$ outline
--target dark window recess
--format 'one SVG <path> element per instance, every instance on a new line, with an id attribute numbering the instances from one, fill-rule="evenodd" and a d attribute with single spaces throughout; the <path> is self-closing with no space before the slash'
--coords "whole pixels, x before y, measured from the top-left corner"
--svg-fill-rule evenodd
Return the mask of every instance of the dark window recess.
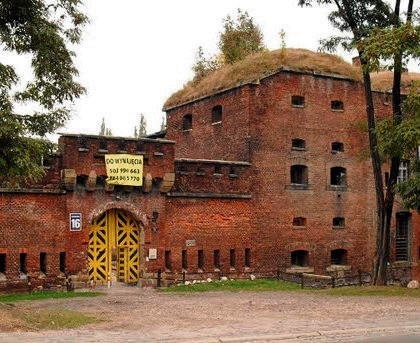
<path id="1" fill-rule="evenodd" d="M 308 169 L 306 166 L 302 165 L 292 165 L 290 171 L 291 179 L 291 183 L 293 184 L 306 185 L 308 184 Z"/>
<path id="2" fill-rule="evenodd" d="M 106 140 L 100 140 L 99 143 L 99 150 L 106 151 L 108 150 L 108 144 Z"/>
<path id="3" fill-rule="evenodd" d="M 124 140 L 120 140 L 118 143 L 118 150 L 121 151 L 126 151 L 127 149 L 127 142 Z"/>
<path id="4" fill-rule="evenodd" d="M 333 100 L 335 101 L 331 101 L 331 109 L 334 110 L 344 110 L 344 106 L 343 102 L 338 100 Z"/>
<path id="5" fill-rule="evenodd" d="M 200 269 L 204 269 L 204 251 L 202 250 L 198 250 L 198 268 Z"/>
<path id="6" fill-rule="evenodd" d="M 201 166 L 197 166 L 196 173 L 196 175 L 200 176 L 204 176 L 206 173 L 203 167 Z"/>
<path id="7" fill-rule="evenodd" d="M 78 143 L 79 149 L 84 150 L 88 150 L 88 141 L 86 137 L 79 137 L 78 139 Z"/>
<path id="8" fill-rule="evenodd" d="M 245 255 L 244 258 L 244 266 L 247 267 L 251 267 L 251 249 L 249 248 L 245 248 L 244 255 Z"/>
<path id="9" fill-rule="evenodd" d="M 294 138 L 296 139 L 292 139 L 292 147 L 293 149 L 297 149 L 302 150 L 306 148 L 306 144 L 305 140 L 298 138 Z"/>
<path id="10" fill-rule="evenodd" d="M 24 274 L 28 273 L 27 272 L 27 254 L 25 253 L 20 253 L 19 258 L 19 271 Z"/>
<path id="11" fill-rule="evenodd" d="M 409 261 L 409 232 L 410 214 L 406 212 L 400 212 L 396 214 L 396 239 L 395 243 L 396 261 Z"/>
<path id="12" fill-rule="evenodd" d="M 82 188 L 86 187 L 87 182 L 88 178 L 88 176 L 86 175 L 77 175 L 76 180 L 76 185 L 78 188 Z"/>
<path id="13" fill-rule="evenodd" d="M 218 250 L 214 250 L 213 255 L 214 264 L 214 268 L 219 269 L 220 269 L 220 250 L 216 249 Z"/>
<path id="14" fill-rule="evenodd" d="M 192 114 L 188 114 L 184 115 L 182 123 L 182 130 L 184 131 L 191 130 L 192 128 Z"/>
<path id="15" fill-rule="evenodd" d="M 384 175 L 384 182 L 386 188 L 388 186 L 389 178 L 389 172 L 385 172 Z"/>
<path id="16" fill-rule="evenodd" d="M 214 174 L 222 174 L 222 166 L 220 165 L 215 165 L 214 168 Z"/>
<path id="17" fill-rule="evenodd" d="M 188 267 L 188 259 L 187 250 L 182 250 L 182 269 L 187 269 Z"/>
<path id="18" fill-rule="evenodd" d="M 235 249 L 230 249 L 230 266 L 231 268 L 235 268 L 236 266 L 236 254 Z"/>
<path id="19" fill-rule="evenodd" d="M 305 103 L 305 98 L 302 96 L 293 95 L 291 99 L 292 106 L 297 107 L 304 107 Z"/>
<path id="20" fill-rule="evenodd" d="M 347 251 L 344 249 L 336 249 L 331 251 L 331 265 L 346 265 L 347 263 Z"/>
<path id="21" fill-rule="evenodd" d="M 229 171 L 229 176 L 232 177 L 237 177 L 238 175 L 237 176 L 237 171 L 235 167 L 234 166 L 230 166 Z"/>
<path id="22" fill-rule="evenodd" d="M 144 142 L 140 141 L 138 141 L 136 145 L 136 150 L 139 152 L 144 152 L 145 150 L 145 146 Z"/>
<path id="23" fill-rule="evenodd" d="M 41 252 L 39 258 L 39 268 L 42 273 L 46 274 L 47 272 L 47 253 L 43 252 Z"/>
<path id="24" fill-rule="evenodd" d="M 5 253 L 1 253 L 0 256 L 0 273 L 5 273 L 6 271 L 6 255 Z"/>
<path id="25" fill-rule="evenodd" d="M 291 253 L 291 265 L 294 266 L 305 267 L 309 265 L 309 255 L 308 251 L 302 250 L 296 250 L 292 252 Z"/>
<path id="26" fill-rule="evenodd" d="M 106 180 L 107 176 L 101 175 L 99 176 L 97 176 L 96 183 L 96 188 L 100 189 L 104 189 L 106 184 Z"/>
<path id="27" fill-rule="evenodd" d="M 223 109 L 221 105 L 217 105 L 212 108 L 212 123 L 218 123 L 222 121 L 222 119 Z"/>
<path id="28" fill-rule="evenodd" d="M 181 164 L 182 165 L 178 164 L 176 166 L 176 172 L 180 173 L 181 174 L 186 174 L 188 172 L 186 166 Z"/>
<path id="29" fill-rule="evenodd" d="M 293 220 L 293 226 L 306 226 L 306 218 L 302 217 L 294 217 Z"/>
<path id="30" fill-rule="evenodd" d="M 343 217 L 334 217 L 333 220 L 333 227 L 338 227 L 340 228 L 345 227 L 345 218 Z"/>
<path id="31" fill-rule="evenodd" d="M 60 252 L 59 257 L 59 268 L 60 272 L 65 273 L 66 271 L 66 252 Z"/>
<path id="32" fill-rule="evenodd" d="M 346 186 L 346 169 L 342 167 L 332 167 L 330 171 L 330 182 L 332 186 Z"/>
<path id="33" fill-rule="evenodd" d="M 343 152 L 344 152 L 344 144 L 341 142 L 333 142 L 331 145 L 331 149 L 332 153 Z"/>
<path id="34" fill-rule="evenodd" d="M 171 270 L 172 269 L 171 260 L 171 252 L 170 250 L 166 250 L 165 252 L 164 259 L 165 263 L 165 267 L 167 270 Z"/>

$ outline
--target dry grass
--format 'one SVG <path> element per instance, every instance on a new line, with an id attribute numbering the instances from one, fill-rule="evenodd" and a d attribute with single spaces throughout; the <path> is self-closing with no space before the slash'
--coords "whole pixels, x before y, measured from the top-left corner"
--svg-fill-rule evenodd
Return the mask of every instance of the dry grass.
<path id="1" fill-rule="evenodd" d="M 393 77 L 393 73 L 389 71 L 382 71 L 380 72 L 371 73 L 372 89 L 380 91 L 389 91 L 392 89 Z M 413 81 L 420 81 L 420 73 L 408 72 L 402 74 L 402 86 L 401 93 L 406 94 L 409 92 L 409 89 Z"/>
<path id="2" fill-rule="evenodd" d="M 323 53 L 319 53 L 304 49 L 287 49 L 283 50 L 266 51 L 248 56 L 244 60 L 234 64 L 224 66 L 197 82 L 190 82 L 182 89 L 171 96 L 164 105 L 164 108 L 168 108 L 205 96 L 210 95 L 216 92 L 260 79 L 283 68 L 290 68 L 302 71 L 314 71 L 338 75 L 356 80 L 360 80 L 360 70 L 352 65 L 346 62 L 340 57 L 335 55 Z"/>

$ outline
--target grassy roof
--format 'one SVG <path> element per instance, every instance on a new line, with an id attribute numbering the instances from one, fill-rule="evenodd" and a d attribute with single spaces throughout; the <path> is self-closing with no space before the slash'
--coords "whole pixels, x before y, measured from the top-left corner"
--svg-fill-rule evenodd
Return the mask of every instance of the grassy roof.
<path id="1" fill-rule="evenodd" d="M 372 89 L 385 92 L 392 90 L 393 78 L 393 73 L 389 71 L 383 71 L 371 73 Z M 420 81 L 420 73 L 407 72 L 402 74 L 401 93 L 406 94 L 408 93 L 413 81 Z"/>
<path id="2" fill-rule="evenodd" d="M 257 80 L 273 73 L 283 68 L 309 72 L 319 72 L 329 74 L 333 74 L 356 80 L 360 80 L 360 70 L 352 65 L 346 62 L 340 57 L 335 55 L 324 53 L 319 53 L 304 49 L 289 49 L 282 50 L 266 51 L 248 56 L 243 60 L 232 65 L 226 65 L 211 73 L 199 81 L 191 81 L 185 85 L 182 89 L 171 95 L 169 99 L 164 103 L 164 108 L 170 108 L 202 97 L 211 95 L 217 92 Z"/>

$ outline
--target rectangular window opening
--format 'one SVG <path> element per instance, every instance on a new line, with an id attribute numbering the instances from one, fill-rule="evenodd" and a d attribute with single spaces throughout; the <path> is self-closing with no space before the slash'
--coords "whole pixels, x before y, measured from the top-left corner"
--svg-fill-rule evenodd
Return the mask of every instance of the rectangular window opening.
<path id="1" fill-rule="evenodd" d="M 295 95 L 293 97 L 292 95 L 291 102 L 293 107 L 304 107 L 305 103 L 305 98 L 303 96 L 299 96 Z"/>
<path id="2" fill-rule="evenodd" d="M 41 252 L 40 254 L 39 267 L 41 272 L 45 274 L 47 273 L 47 253 L 45 252 Z"/>
<path id="3" fill-rule="evenodd" d="M 200 269 L 204 269 L 204 251 L 202 250 L 198 250 L 198 268 Z"/>
<path id="4" fill-rule="evenodd" d="M 187 269 L 188 267 L 188 263 L 187 250 L 182 250 L 182 269 Z"/>
<path id="5" fill-rule="evenodd" d="M 59 269 L 61 273 L 65 273 L 66 271 L 66 252 L 60 252 L 59 257 Z"/>
<path id="6" fill-rule="evenodd" d="M 19 258 L 19 269 L 20 273 L 27 274 L 27 254 L 25 253 L 20 253 Z"/>
<path id="7" fill-rule="evenodd" d="M 5 253 L 1 253 L 0 256 L 0 273 L 5 273 L 6 271 L 6 255 Z"/>
<path id="8" fill-rule="evenodd" d="M 166 250 L 165 253 L 164 257 L 165 261 L 165 267 L 167 270 L 171 270 L 172 269 L 171 260 L 171 252 L 170 250 Z"/>
<path id="9" fill-rule="evenodd" d="M 230 266 L 231 268 L 235 268 L 236 266 L 236 254 L 235 249 L 230 249 Z"/>
<path id="10" fill-rule="evenodd" d="M 220 250 L 216 249 L 218 250 L 214 250 L 214 255 L 213 253 L 214 261 L 214 268 L 216 269 L 220 269 Z"/>
<path id="11" fill-rule="evenodd" d="M 249 268 L 251 265 L 251 249 L 249 248 L 245 248 L 244 265 Z"/>

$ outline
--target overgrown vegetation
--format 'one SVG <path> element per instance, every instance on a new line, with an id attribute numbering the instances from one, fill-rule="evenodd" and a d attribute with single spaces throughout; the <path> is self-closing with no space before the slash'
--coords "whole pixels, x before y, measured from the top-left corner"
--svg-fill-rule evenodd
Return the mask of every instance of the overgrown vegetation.
<path id="1" fill-rule="evenodd" d="M 99 292 L 72 292 L 50 291 L 41 291 L 43 292 L 27 293 L 21 293 L 0 295 L 0 302 L 9 303 L 19 301 L 26 301 L 50 299 L 70 298 L 81 297 L 94 297 L 104 294 Z"/>
<path id="2" fill-rule="evenodd" d="M 0 4 L 0 49 L 9 53 L 27 56 L 31 61 L 33 79 L 21 88 L 20 79 L 14 66 L 0 63 L 0 185 L 14 186 L 40 178 L 43 174 L 41 159 L 48 151 L 49 145 L 42 137 L 62 126 L 69 117 L 71 104 L 86 91 L 77 81 L 78 71 L 74 64 L 74 52 L 69 48 L 80 41 L 81 29 L 88 19 L 80 9 L 82 4 L 82 0 L 2 0 Z M 16 112 L 16 104 L 40 108 L 28 114 Z"/>

